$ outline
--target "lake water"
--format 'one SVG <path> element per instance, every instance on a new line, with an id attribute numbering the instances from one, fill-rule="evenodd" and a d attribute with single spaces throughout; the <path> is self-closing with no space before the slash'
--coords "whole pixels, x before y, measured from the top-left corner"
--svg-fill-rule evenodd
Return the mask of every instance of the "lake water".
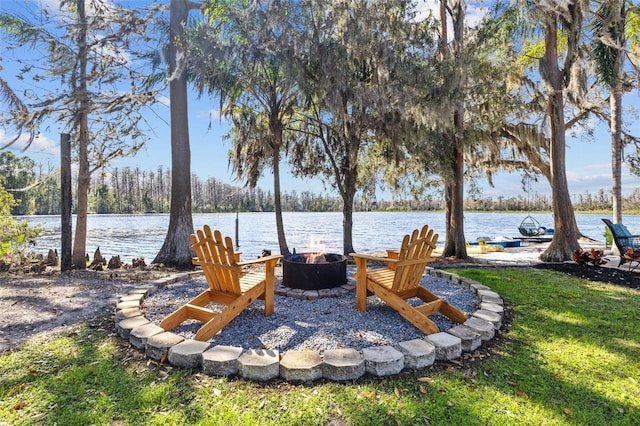
<path id="1" fill-rule="evenodd" d="M 145 214 L 141 215 L 90 215 L 88 219 L 87 252 L 92 256 L 98 245 L 104 258 L 119 255 L 124 262 L 130 263 L 132 258 L 143 257 L 148 263 L 152 261 L 164 242 L 169 221 L 169 214 Z M 353 242 L 356 251 L 378 251 L 399 247 L 402 236 L 426 223 L 440 234 L 439 244 L 444 243 L 444 212 L 358 212 L 354 213 Z M 323 241 L 328 252 L 342 253 L 342 214 L 338 212 L 321 213 L 301 212 L 290 212 L 283 215 L 288 246 L 298 252 L 308 251 L 310 240 L 314 239 Z M 237 215 L 239 226 L 239 250 L 243 252 L 244 260 L 258 257 L 265 248 L 275 253 L 279 252 L 274 213 L 241 213 Z M 479 237 L 519 237 L 518 227 L 527 213 L 465 213 L 465 236 L 468 241 L 474 241 Z M 41 225 L 44 229 L 43 235 L 36 240 L 35 252 L 45 254 L 51 248 L 57 248 L 60 253 L 60 216 L 26 216 L 27 220 L 34 225 Z M 206 224 L 235 240 L 236 213 L 194 214 L 193 221 L 196 230 Z M 601 215 L 577 214 L 576 219 L 581 232 L 592 239 L 604 242 L 604 226 Z M 625 215 L 623 221 L 633 233 L 640 233 L 640 215 Z M 545 227 L 553 228 L 553 218 L 551 214 L 534 213 L 534 217 Z"/>

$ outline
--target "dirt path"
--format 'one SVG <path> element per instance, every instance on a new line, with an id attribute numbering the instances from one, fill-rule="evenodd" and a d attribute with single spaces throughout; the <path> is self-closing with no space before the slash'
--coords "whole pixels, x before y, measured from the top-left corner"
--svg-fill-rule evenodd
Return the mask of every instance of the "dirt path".
<path id="1" fill-rule="evenodd" d="M 78 271 L 62 274 L 55 272 L 39 275 L 0 276 L 0 353 L 13 348 L 37 334 L 44 333 L 53 333 L 66 326 L 72 325 L 113 311 L 118 298 L 143 283 L 168 274 L 150 270 L 130 270 L 114 272 Z"/>

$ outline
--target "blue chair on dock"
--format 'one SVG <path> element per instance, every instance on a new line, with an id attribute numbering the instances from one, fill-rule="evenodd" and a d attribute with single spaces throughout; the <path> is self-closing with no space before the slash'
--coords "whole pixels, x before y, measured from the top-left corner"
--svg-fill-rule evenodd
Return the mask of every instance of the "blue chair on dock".
<path id="1" fill-rule="evenodd" d="M 602 219 L 611 232 L 615 243 L 620 253 L 620 261 L 619 266 L 629 262 L 629 270 L 635 270 L 640 264 L 640 235 L 632 235 L 625 225 L 612 223 L 609 219 Z M 635 261 L 636 265 L 632 268 L 631 266 Z"/>

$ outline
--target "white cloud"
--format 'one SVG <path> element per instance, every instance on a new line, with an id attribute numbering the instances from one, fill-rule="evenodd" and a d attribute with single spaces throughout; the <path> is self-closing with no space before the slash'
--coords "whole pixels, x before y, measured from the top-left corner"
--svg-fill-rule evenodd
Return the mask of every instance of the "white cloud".
<path id="1" fill-rule="evenodd" d="M 415 2 L 416 6 L 416 20 L 421 21 L 427 18 L 430 14 L 434 14 L 437 16 L 439 8 L 438 3 L 439 5 L 439 0 L 418 0 Z"/>
<path id="2" fill-rule="evenodd" d="M 470 4 L 467 9 L 466 22 L 467 26 L 471 27 L 475 27 L 485 18 L 489 11 L 488 7 L 484 7 L 482 2 L 477 2 L 474 4 Z"/>
<path id="3" fill-rule="evenodd" d="M 200 111 L 196 114 L 196 118 L 200 119 L 215 120 L 213 119 L 218 120 L 222 118 L 222 121 L 226 121 L 226 120 L 222 115 L 221 111 L 218 109 L 209 109 L 211 110 L 206 110 Z"/>
<path id="4" fill-rule="evenodd" d="M 216 118 L 220 118 L 221 116 L 221 111 L 217 109 L 214 109 L 209 111 L 209 116 L 211 119 Z"/>
<path id="5" fill-rule="evenodd" d="M 36 137 L 27 149 L 28 136 L 24 135 L 21 135 L 16 142 L 13 143 L 8 149 L 28 155 L 32 154 L 53 155 L 59 155 L 59 150 L 57 143 L 45 136 L 41 135 L 36 136 Z M 6 135 L 4 130 L 0 129 L 0 146 L 3 146 L 15 137 L 15 135 Z"/>
<path id="6" fill-rule="evenodd" d="M 488 8 L 484 6 L 484 1 L 477 1 L 475 2 L 467 2 L 465 21 L 465 25 L 472 28 L 478 25 L 487 14 L 488 12 Z M 416 14 L 416 20 L 419 21 L 426 19 L 431 14 L 436 17 L 439 17 L 439 8 L 440 0 L 415 0 L 417 16 Z M 450 18 L 448 18 L 448 25 L 451 30 L 451 25 Z"/>

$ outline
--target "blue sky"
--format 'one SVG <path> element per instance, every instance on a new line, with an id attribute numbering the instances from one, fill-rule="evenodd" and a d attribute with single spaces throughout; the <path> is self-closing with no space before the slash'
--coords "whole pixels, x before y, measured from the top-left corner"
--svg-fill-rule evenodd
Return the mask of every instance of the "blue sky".
<path id="1" fill-rule="evenodd" d="M 207 98 L 199 98 L 192 92 L 189 101 L 189 118 L 192 159 L 192 171 L 203 179 L 213 177 L 225 182 L 234 183 L 232 174 L 228 167 L 227 153 L 231 142 L 223 140 L 223 136 L 228 130 L 228 124 L 220 120 L 217 114 L 217 101 Z M 611 186 L 610 137 L 607 124 L 593 121 L 596 142 L 586 142 L 567 133 L 567 173 L 570 193 L 596 192 L 600 189 L 609 190 Z M 170 169 L 171 161 L 168 100 L 157 108 L 158 117 L 149 116 L 153 129 L 150 140 L 144 149 L 133 158 L 120 159 L 112 162 L 114 167 L 137 166 L 145 170 L 156 170 L 160 165 Z M 15 144 L 13 148 L 18 154 L 26 155 L 37 161 L 57 165 L 59 161 L 58 133 L 62 130 L 53 125 L 49 131 L 43 131 L 37 140 L 26 152 L 22 153 L 20 143 Z M 522 191 L 520 174 L 500 173 L 494 181 L 496 187 L 492 188 L 482 181 L 483 194 L 489 197 L 527 195 Z M 301 191 L 308 190 L 318 193 L 329 192 L 321 181 L 296 179 L 288 172 L 285 164 L 282 185 L 284 191 Z M 9 84 L 19 88 L 21 83 L 16 77 L 17 67 L 5 59 L 0 64 L 3 68 L 0 74 Z M 623 192 L 630 192 L 640 187 L 640 178 L 632 176 L 625 170 L 623 181 Z M 543 177 L 531 186 L 531 194 L 550 194 L 551 190 L 548 183 Z M 640 107 L 640 93 L 636 91 L 625 95 L 625 105 Z M 258 185 L 265 190 L 272 189 L 272 175 L 268 169 Z M 1 7 L 25 5 L 25 0 L 1 0 Z M 9 136 L 0 128 L 0 145 Z M 41 2 L 30 0 L 26 4 L 32 6 Z M 57 4 L 57 0 L 42 0 L 42 2 Z M 379 198 L 390 198 L 389 194 L 380 193 Z M 637 121 L 637 117 L 627 116 L 627 120 Z M 633 131 L 637 133 L 640 128 L 634 124 Z"/>

